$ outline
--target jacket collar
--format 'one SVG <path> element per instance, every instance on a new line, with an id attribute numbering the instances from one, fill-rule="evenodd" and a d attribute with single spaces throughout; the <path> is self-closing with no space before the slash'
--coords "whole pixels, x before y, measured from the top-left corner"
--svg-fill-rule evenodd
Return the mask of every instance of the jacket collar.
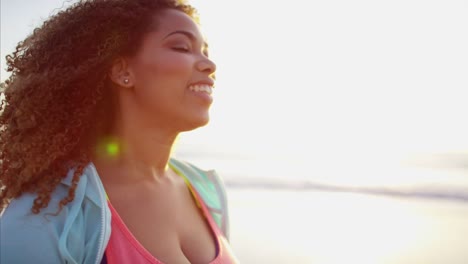
<path id="1" fill-rule="evenodd" d="M 93 163 L 91 162 L 83 169 L 83 173 L 80 177 L 77 188 L 85 188 L 86 191 L 85 196 L 91 200 L 92 202 L 101 207 L 103 203 L 102 199 L 106 197 L 105 190 L 95 167 Z M 71 168 L 68 172 L 67 176 L 60 182 L 68 187 L 72 187 L 72 181 L 75 170 L 75 168 Z"/>

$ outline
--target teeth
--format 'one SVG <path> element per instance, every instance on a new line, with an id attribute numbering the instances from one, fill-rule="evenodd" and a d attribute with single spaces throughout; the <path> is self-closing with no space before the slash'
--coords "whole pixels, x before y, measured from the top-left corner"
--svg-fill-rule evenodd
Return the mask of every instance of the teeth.
<path id="1" fill-rule="evenodd" d="M 209 85 L 193 85 L 188 88 L 191 90 L 197 92 L 207 92 L 205 93 L 211 94 L 212 92 L 212 87 Z"/>

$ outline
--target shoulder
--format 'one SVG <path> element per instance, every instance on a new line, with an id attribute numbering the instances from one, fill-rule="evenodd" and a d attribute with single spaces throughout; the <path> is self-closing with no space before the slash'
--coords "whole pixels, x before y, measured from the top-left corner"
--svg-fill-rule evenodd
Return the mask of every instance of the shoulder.
<path id="1" fill-rule="evenodd" d="M 178 159 L 172 158 L 169 164 L 177 173 L 184 175 L 191 184 L 196 188 L 199 193 L 203 196 L 211 194 L 223 194 L 225 189 L 224 183 L 221 178 L 216 171 L 212 169 L 210 170 L 203 169 L 187 161 Z M 217 193 L 221 190 L 223 193 Z M 224 199 L 226 197 L 220 197 Z M 210 201 L 207 202 L 210 204 Z"/>
<path id="2" fill-rule="evenodd" d="M 185 176 L 190 183 L 198 192 L 210 211 L 211 214 L 226 238 L 229 238 L 229 215 L 228 204 L 225 185 L 222 179 L 215 170 L 209 170 L 203 169 L 189 162 L 183 160 L 172 158 L 170 161 L 170 165 L 176 172 Z"/>
<path id="3" fill-rule="evenodd" d="M 177 172 L 183 173 L 187 177 L 188 177 L 190 181 L 194 181 L 207 184 L 211 184 L 224 185 L 224 183 L 216 171 L 217 170 L 212 169 L 206 170 L 208 169 L 201 168 L 188 161 L 175 158 L 171 158 L 169 164 Z"/>
<path id="4" fill-rule="evenodd" d="M 1 222 L 0 227 L 0 249 L 2 253 L 0 259 L 0 263 L 25 263 L 34 261 L 36 263 L 50 263 L 54 261 L 59 262 L 63 261 L 60 255 L 58 244 L 59 238 L 68 214 L 68 208 L 64 208 L 58 215 L 55 215 L 58 210 L 59 197 L 64 197 L 68 191 L 60 185 L 54 192 L 49 202 L 49 206 L 41 210 L 39 214 L 33 214 L 31 210 L 37 194 L 26 193 L 13 200 L 5 210 L 0 219 Z"/>
<path id="5" fill-rule="evenodd" d="M 13 200 L 5 210 L 0 219 L 0 248 L 1 252 L 0 263 L 26 263 L 34 261 L 34 263 L 58 263 L 79 261 L 83 262 L 87 256 L 82 247 L 89 241 L 97 240 L 94 237 L 100 226 L 100 209 L 90 192 L 93 188 L 90 179 L 92 172 L 87 168 L 81 177 L 75 192 L 75 199 L 59 210 L 59 203 L 63 198 L 67 197 L 73 170 L 70 171 L 66 178 L 52 193 L 48 206 L 42 209 L 39 214 L 33 214 L 31 210 L 37 194 L 26 193 Z"/>

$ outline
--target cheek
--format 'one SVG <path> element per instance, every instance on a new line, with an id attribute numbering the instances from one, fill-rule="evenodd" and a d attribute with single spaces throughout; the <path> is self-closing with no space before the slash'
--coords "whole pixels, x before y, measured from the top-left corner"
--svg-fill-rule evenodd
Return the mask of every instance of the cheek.
<path id="1" fill-rule="evenodd" d="M 141 57 L 135 65 L 135 87 L 138 104 L 145 107 L 152 112 L 157 111 L 167 112 L 167 108 L 173 108 L 173 106 L 183 102 L 187 86 L 192 79 L 192 68 L 193 62 L 190 56 L 186 54 L 162 53 L 164 54 L 149 54 L 145 57 Z"/>
<path id="2" fill-rule="evenodd" d="M 139 65 L 137 74 L 142 75 L 142 79 L 146 81 L 150 81 L 154 84 L 162 85 L 163 83 L 170 82 L 170 83 L 183 81 L 187 82 L 191 79 L 191 75 L 193 67 L 193 63 L 189 55 L 166 52 L 162 54 L 151 56 L 147 56 L 141 59 Z"/>

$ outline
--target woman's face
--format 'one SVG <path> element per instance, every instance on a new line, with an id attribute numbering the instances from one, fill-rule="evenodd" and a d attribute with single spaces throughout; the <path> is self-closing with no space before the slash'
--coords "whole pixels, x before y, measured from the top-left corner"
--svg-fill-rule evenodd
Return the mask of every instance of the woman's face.
<path id="1" fill-rule="evenodd" d="M 177 10 L 167 9 L 157 15 L 157 30 L 149 33 L 144 37 L 142 45 L 136 55 L 128 60 L 128 67 L 133 88 L 132 96 L 134 112 L 149 125 L 164 126 L 177 132 L 190 130 L 206 124 L 209 120 L 209 109 L 212 102 L 211 90 L 214 84 L 213 76 L 216 68 L 214 63 L 207 56 L 207 46 L 197 24 L 186 14 Z"/>

